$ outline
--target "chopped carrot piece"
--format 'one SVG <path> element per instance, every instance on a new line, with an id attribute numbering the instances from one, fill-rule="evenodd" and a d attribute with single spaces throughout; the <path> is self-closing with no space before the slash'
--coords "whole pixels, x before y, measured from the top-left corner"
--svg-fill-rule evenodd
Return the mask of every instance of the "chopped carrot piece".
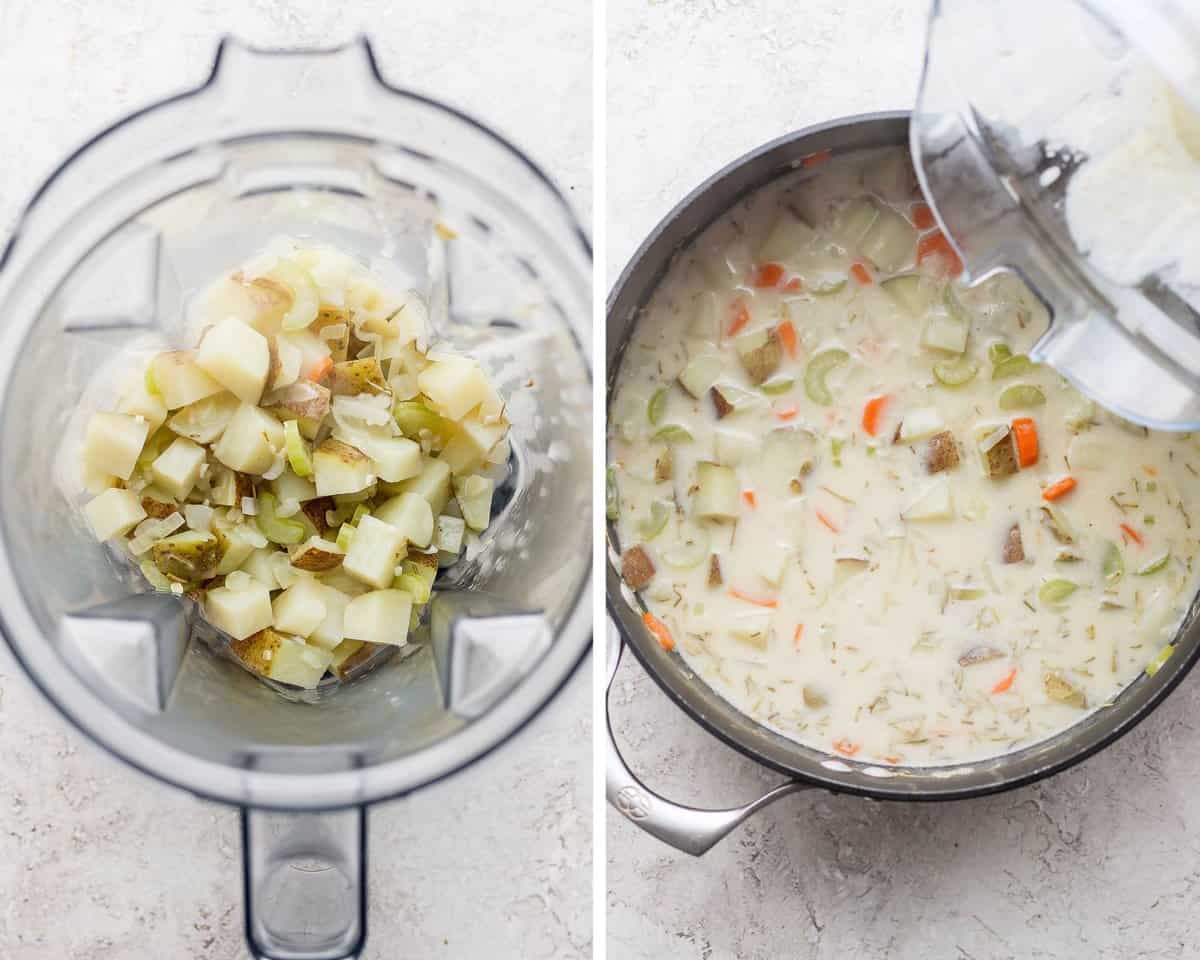
<path id="1" fill-rule="evenodd" d="M 1119 526 L 1123 533 L 1123 538 L 1127 542 L 1131 540 L 1140 546 L 1144 545 L 1144 536 L 1126 523 L 1121 523 Z"/>
<path id="2" fill-rule="evenodd" d="M 914 226 L 920 231 L 928 230 L 932 228 L 936 225 L 936 221 L 930 207 L 925 202 L 921 202 L 913 204 L 911 217 Z"/>
<path id="3" fill-rule="evenodd" d="M 795 359 L 798 351 L 798 343 L 796 331 L 794 326 L 790 320 L 784 320 L 776 328 L 782 345 L 790 358 Z"/>
<path id="4" fill-rule="evenodd" d="M 840 533 L 840 529 L 832 519 L 821 510 L 818 508 L 815 512 L 818 520 L 832 532 L 836 534 Z"/>
<path id="5" fill-rule="evenodd" d="M 1009 690 L 1012 686 L 1017 674 L 1017 669 L 1014 665 L 1005 676 L 993 686 L 991 692 L 994 694 L 1000 694 Z"/>
<path id="6" fill-rule="evenodd" d="M 1039 447 L 1038 432 L 1034 421 L 1030 418 L 1017 418 L 1012 421 L 1011 427 L 1018 453 L 1019 465 L 1023 468 L 1036 464 L 1039 454 Z"/>
<path id="7" fill-rule="evenodd" d="M 334 362 L 331 357 L 327 356 L 314 364 L 308 375 L 308 379 L 315 382 L 319 382 L 325 378 L 333 368 Z"/>
<path id="8" fill-rule="evenodd" d="M 871 274 L 861 262 L 855 262 L 851 267 L 851 272 L 860 285 L 870 285 L 872 282 Z"/>
<path id="9" fill-rule="evenodd" d="M 833 749 L 844 756 L 851 757 L 858 753 L 861 748 L 860 744 L 854 743 L 846 738 L 841 738 L 833 743 Z"/>
<path id="10" fill-rule="evenodd" d="M 755 605 L 773 609 L 778 606 L 778 602 L 776 598 L 769 596 L 752 594 L 744 592 L 736 588 L 730 587 L 728 591 L 729 596 Z"/>
<path id="11" fill-rule="evenodd" d="M 1158 475 L 1158 469 L 1150 465 L 1141 465 L 1144 472 L 1153 477 Z"/>
<path id="12" fill-rule="evenodd" d="M 802 168 L 809 168 L 817 166 L 829 160 L 832 154 L 830 149 L 825 149 L 805 156 L 802 160 Z"/>
<path id="13" fill-rule="evenodd" d="M 792 403 L 775 412 L 778 420 L 785 421 L 791 420 L 797 416 L 799 409 L 798 404 Z"/>
<path id="14" fill-rule="evenodd" d="M 743 499 L 751 509 L 756 507 L 756 497 L 754 491 L 750 489 L 742 491 L 741 495 Z"/>
<path id="15" fill-rule="evenodd" d="M 793 646 L 794 650 L 799 651 L 802 640 L 805 627 L 802 623 L 796 625 L 793 636 Z"/>
<path id="16" fill-rule="evenodd" d="M 886 763 L 893 765 L 897 765 L 901 763 L 902 758 L 894 755 L 890 755 L 883 758 Z"/>
<path id="17" fill-rule="evenodd" d="M 734 306 L 734 317 L 727 331 L 727 336 L 733 336 L 742 330 L 750 322 L 750 314 L 746 305 L 743 301 L 737 300 Z"/>
<path id="18" fill-rule="evenodd" d="M 920 264 L 931 257 L 936 256 L 943 257 L 946 261 L 949 272 L 952 276 L 958 276 L 963 271 L 963 264 L 946 237 L 941 231 L 934 231 L 921 237 L 918 243 L 917 254 L 917 263 Z"/>
<path id="19" fill-rule="evenodd" d="M 754 286 L 761 288 L 772 288 L 778 286 L 784 275 L 784 268 L 780 263 L 769 262 L 758 266 L 754 280 Z"/>
<path id="20" fill-rule="evenodd" d="M 668 628 L 660 620 L 650 613 L 647 612 L 643 614 L 643 620 L 646 626 L 655 637 L 663 649 L 669 651 L 675 648 L 675 642 Z"/>
<path id="21" fill-rule="evenodd" d="M 799 292 L 803 290 L 803 284 L 800 278 L 793 278 L 786 283 L 783 289 L 788 292 Z"/>
<path id="22" fill-rule="evenodd" d="M 1047 501 L 1056 501 L 1069 493 L 1077 487 L 1077 481 L 1072 477 L 1068 476 L 1051 484 L 1044 489 L 1042 495 L 1043 499 Z"/>
<path id="23" fill-rule="evenodd" d="M 865 431 L 872 436 L 876 436 L 880 429 L 883 413 L 890 401 L 890 396 L 882 395 L 869 399 L 864 407 L 862 418 L 862 424 Z"/>

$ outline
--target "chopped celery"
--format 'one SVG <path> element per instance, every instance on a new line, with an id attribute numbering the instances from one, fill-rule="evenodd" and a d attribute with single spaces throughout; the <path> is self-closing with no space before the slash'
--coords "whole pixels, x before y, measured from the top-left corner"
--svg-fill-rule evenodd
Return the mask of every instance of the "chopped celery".
<path id="1" fill-rule="evenodd" d="M 670 566 L 682 569 L 693 569 L 709 557 L 710 538 L 704 530 L 691 524 L 687 524 L 679 530 L 679 540 L 677 544 L 662 551 L 662 559 Z"/>
<path id="2" fill-rule="evenodd" d="M 286 455 L 293 471 L 298 476 L 304 478 L 311 476 L 313 472 L 313 463 L 310 450 L 307 443 L 300 434 L 298 420 L 286 420 L 284 424 L 284 434 Z"/>
<path id="3" fill-rule="evenodd" d="M 1007 387 L 1000 393 L 998 402 L 1001 409 L 1006 410 L 1011 410 L 1041 405 L 1047 401 L 1044 392 L 1036 386 L 1029 384 L 1015 384 Z"/>
<path id="4" fill-rule="evenodd" d="M 938 382 L 947 387 L 959 387 L 971 381 L 977 374 L 979 370 L 979 363 L 968 357 L 964 356 L 954 360 L 942 360 L 935 363 L 933 367 L 933 373 Z"/>
<path id="5" fill-rule="evenodd" d="M 356 527 L 364 516 L 368 516 L 372 514 L 372 510 L 363 504 L 358 504 L 355 508 L 350 523 Z"/>
<path id="6" fill-rule="evenodd" d="M 693 358 L 678 376 L 678 381 L 687 392 L 697 399 L 702 398 L 720 375 L 722 370 L 722 365 L 719 357 L 711 354 L 705 354 Z M 652 397 L 651 406 L 655 402 Z M 658 423 L 655 419 L 651 423 Z"/>
<path id="7" fill-rule="evenodd" d="M 1033 368 L 1033 364 L 1025 354 L 1016 354 L 1003 359 L 994 365 L 992 373 L 992 380 L 999 380 L 1023 375 Z"/>
<path id="8" fill-rule="evenodd" d="M 833 403 L 833 398 L 826 381 L 827 374 L 834 369 L 848 362 L 850 358 L 848 352 L 839 348 L 832 348 L 820 352 L 809 361 L 804 376 L 805 391 L 810 400 L 821 405 L 829 405 Z"/>
<path id="9" fill-rule="evenodd" d="M 842 467 L 841 454 L 845 444 L 845 439 L 837 436 L 830 436 L 831 454 L 831 461 L 834 467 Z"/>
<path id="10" fill-rule="evenodd" d="M 1078 584 L 1068 580 L 1058 578 L 1049 580 L 1042 585 L 1038 592 L 1038 597 L 1044 604 L 1053 605 L 1062 603 L 1078 589 Z"/>
<path id="11" fill-rule="evenodd" d="M 149 560 L 143 560 L 139 565 L 141 570 L 149 583 L 159 592 L 171 592 L 171 581 Z"/>
<path id="12" fill-rule="evenodd" d="M 144 385 L 147 393 L 155 397 L 161 397 L 161 392 L 155 379 L 153 364 L 147 364 L 144 375 Z"/>
<path id="13" fill-rule="evenodd" d="M 922 317 L 934 302 L 936 287 L 930 279 L 918 273 L 910 273 L 892 277 L 881 282 L 880 288 L 891 297 L 913 317 Z"/>
<path id="14" fill-rule="evenodd" d="M 344 552 L 348 551 L 353 540 L 356 529 L 354 526 L 348 523 L 344 523 L 339 527 L 335 542 L 338 547 Z"/>
<path id="15" fill-rule="evenodd" d="M 619 501 L 615 467 L 609 466 L 606 472 L 606 516 L 608 520 L 613 521 L 617 520 L 619 516 Z"/>
<path id="16" fill-rule="evenodd" d="M 655 391 L 648 402 L 647 413 L 649 422 L 653 425 L 657 425 L 660 421 L 665 411 L 666 403 L 668 395 L 668 388 L 664 386 Z"/>
<path id="17" fill-rule="evenodd" d="M 651 515 L 647 520 L 639 525 L 638 530 L 644 540 L 652 540 L 663 531 L 673 511 L 673 504 L 659 500 L 651 502 Z"/>
<path id="18" fill-rule="evenodd" d="M 443 437 L 451 432 L 451 424 L 419 400 L 397 401 L 393 407 L 393 416 L 405 437 L 418 439 L 422 430 L 427 430 L 435 436 Z"/>
<path id="19" fill-rule="evenodd" d="M 653 434 L 651 439 L 660 442 L 664 442 L 670 444 L 691 442 L 693 438 L 691 433 L 680 425 L 668 425 L 660 429 Z"/>
<path id="20" fill-rule="evenodd" d="M 1106 541 L 1105 549 L 1101 566 L 1101 571 L 1107 586 L 1113 586 L 1120 581 L 1124 572 L 1124 563 L 1120 548 L 1113 541 Z"/>
<path id="21" fill-rule="evenodd" d="M 994 366 L 999 364 L 1013 356 L 1011 349 L 1004 341 L 994 341 L 988 345 L 988 354 L 989 362 Z"/>
<path id="22" fill-rule="evenodd" d="M 1157 673 L 1170 657 L 1173 653 L 1175 648 L 1173 644 L 1169 644 L 1161 649 L 1157 655 L 1148 663 L 1145 669 L 1146 674 L 1152 677 Z"/>
<path id="23" fill-rule="evenodd" d="M 306 532 L 303 523 L 292 519 L 279 517 L 277 513 L 278 504 L 274 494 L 263 492 L 257 496 L 258 513 L 255 518 L 258 529 L 269 540 L 280 545 L 295 545 L 305 539 Z"/>
<path id="24" fill-rule="evenodd" d="M 1165 552 L 1135 571 L 1135 576 L 1147 576 L 1152 575 L 1161 571 L 1167 566 L 1171 555 L 1167 552 Z"/>
<path id="25" fill-rule="evenodd" d="M 791 377 L 775 377 L 759 385 L 765 394 L 774 395 L 785 393 L 795 385 L 795 379 Z"/>
<path id="26" fill-rule="evenodd" d="M 403 590 L 412 597 L 414 604 L 425 604 L 431 597 L 431 588 L 426 581 L 417 575 L 409 573 L 405 573 L 393 581 L 392 588 Z"/>

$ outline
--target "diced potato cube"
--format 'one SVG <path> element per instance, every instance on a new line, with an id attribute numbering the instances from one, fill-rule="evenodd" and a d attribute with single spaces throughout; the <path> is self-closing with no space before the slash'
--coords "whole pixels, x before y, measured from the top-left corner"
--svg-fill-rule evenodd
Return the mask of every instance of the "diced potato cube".
<path id="1" fill-rule="evenodd" d="M 714 431 L 715 435 L 715 447 L 717 460 L 723 465 L 734 466 L 742 462 L 759 449 L 760 443 L 753 435 L 745 432 L 724 428 L 719 428 Z"/>
<path id="2" fill-rule="evenodd" d="M 149 424 L 132 416 L 121 414 L 98 412 L 93 414 L 87 426 L 83 447 L 83 462 L 87 470 L 128 480 L 132 474 L 149 432 Z"/>
<path id="3" fill-rule="evenodd" d="M 204 600 L 205 614 L 210 623 L 237 640 L 242 640 L 272 625 L 273 617 L 270 595 L 266 587 L 259 583 L 255 583 L 245 589 L 233 590 L 227 587 L 220 587 L 208 591 Z"/>
<path id="4" fill-rule="evenodd" d="M 343 569 L 353 577 L 371 586 L 381 589 L 389 587 L 393 579 L 396 563 L 404 544 L 404 534 L 398 529 L 369 515 L 360 520 L 343 563 Z M 365 636 L 356 639 L 371 639 Z"/>
<path id="5" fill-rule="evenodd" d="M 1099 437 L 1086 433 L 1082 433 L 1073 437 L 1067 448 L 1067 460 L 1072 470 L 1091 470 L 1103 468 L 1112 458 L 1112 453 L 1108 445 Z"/>
<path id="6" fill-rule="evenodd" d="M 181 436 L 176 438 L 151 464 L 150 471 L 157 486 L 172 496 L 181 501 L 187 498 L 199 478 L 202 466 L 206 459 L 205 448 Z"/>
<path id="7" fill-rule="evenodd" d="M 954 513 L 951 490 L 948 478 L 940 476 L 909 505 L 900 513 L 903 519 L 911 521 L 940 521 L 953 519 Z"/>
<path id="8" fill-rule="evenodd" d="M 284 432 L 282 424 L 274 417 L 250 403 L 243 403 L 229 422 L 220 438 L 213 447 L 213 454 L 222 463 L 236 471 L 251 474 L 261 474 L 269 470 L 275 461 L 276 453 L 284 449 Z"/>
<path id="9" fill-rule="evenodd" d="M 298 569 L 313 572 L 324 572 L 340 566 L 344 559 L 344 552 L 335 543 L 314 535 L 303 544 L 295 549 L 291 555 L 291 565 Z"/>
<path id="10" fill-rule="evenodd" d="M 760 260 L 766 262 L 778 261 L 783 262 L 793 259 L 807 247 L 816 233 L 811 226 L 788 212 L 784 212 L 777 220 L 760 249 L 759 256 Z"/>
<path id="11" fill-rule="evenodd" d="M 216 570 L 217 575 L 228 574 L 242 567 L 250 557 L 255 548 L 251 542 L 243 537 L 239 529 L 235 527 L 227 533 L 217 533 L 223 549 L 221 560 Z"/>
<path id="12" fill-rule="evenodd" d="M 280 585 L 277 578 L 274 563 L 275 550 L 269 547 L 255 549 L 247 558 L 240 568 L 251 576 L 269 590 L 278 589 Z"/>
<path id="13" fill-rule="evenodd" d="M 127 533 L 147 516 L 137 495 L 125 489 L 110 488 L 90 501 L 85 508 L 87 518 L 98 540 L 105 541 Z"/>
<path id="14" fill-rule="evenodd" d="M 509 426 L 502 420 L 492 424 L 486 424 L 472 417 L 460 422 L 454 434 L 442 450 L 441 458 L 450 468 L 453 474 L 459 475 L 478 470 L 485 462 L 490 452 L 505 435 Z"/>
<path id="15" fill-rule="evenodd" d="M 419 443 L 403 437 L 392 437 L 384 439 L 374 440 L 366 452 L 373 462 L 373 472 L 384 482 L 399 482 L 420 474 L 422 453 Z"/>
<path id="16" fill-rule="evenodd" d="M 722 365 L 720 358 L 713 354 L 700 354 L 692 359 L 678 376 L 679 383 L 690 394 L 697 399 L 701 399 L 713 385 L 723 372 Z"/>
<path id="17" fill-rule="evenodd" d="M 470 529 L 478 532 L 487 528 L 491 518 L 491 507 L 494 490 L 494 483 L 492 479 L 476 475 L 453 479 L 454 492 L 465 522 Z"/>
<path id="18" fill-rule="evenodd" d="M 246 403 L 257 404 L 262 395 L 270 368 L 270 349 L 266 337 L 239 319 L 231 316 L 223 319 L 207 331 L 197 351 L 196 362 L 198 367 Z"/>
<path id="19" fill-rule="evenodd" d="M 790 547 L 786 544 L 775 542 L 765 542 L 756 554 L 757 571 L 762 578 L 774 586 L 778 586 L 782 580 L 785 568 L 791 552 Z"/>
<path id="20" fill-rule="evenodd" d="M 454 357 L 433 362 L 418 375 L 418 387 L 429 399 L 438 413 L 453 420 L 460 420 L 488 397 L 488 381 L 475 360 L 463 357 Z"/>
<path id="21" fill-rule="evenodd" d="M 371 459 L 357 448 L 331 437 L 322 442 L 313 452 L 314 478 L 318 496 L 331 496 L 356 493 L 368 488 L 375 479 Z"/>
<path id="22" fill-rule="evenodd" d="M 156 355 L 150 363 L 150 376 L 167 409 L 172 410 L 189 405 L 223 390 L 223 386 L 197 366 L 194 351 L 171 351 Z"/>
<path id="23" fill-rule="evenodd" d="M 118 412 L 133 416 L 141 416 L 146 420 L 152 432 L 162 425 L 167 416 L 167 408 L 160 395 L 150 393 L 146 385 L 146 377 L 142 375 L 131 379 L 118 404 Z"/>
<path id="24" fill-rule="evenodd" d="M 211 396 L 182 408 L 171 417 L 167 423 L 170 430 L 197 443 L 210 444 L 216 441 L 224 431 L 239 407 L 239 400 L 230 392 L 222 392 Z"/>
<path id="25" fill-rule="evenodd" d="M 753 331 L 739 336 L 735 341 L 735 349 L 752 383 L 761 384 L 777 371 L 782 361 L 783 349 L 779 335 L 774 328 Z"/>
<path id="26" fill-rule="evenodd" d="M 414 492 L 426 499 L 435 515 L 444 511 L 452 492 L 450 467 L 440 459 L 427 458 L 423 461 L 422 472 L 415 477 L 401 483 L 395 492 L 400 493 Z"/>
<path id="27" fill-rule="evenodd" d="M 418 494 L 409 492 L 389 499 L 379 506 L 373 513 L 374 517 L 400 531 L 405 541 L 423 549 L 430 545 L 434 528 L 434 517 L 428 502 Z"/>
<path id="28" fill-rule="evenodd" d="M 355 640 L 342 640 L 332 651 L 332 658 L 330 669 L 340 678 L 351 663 L 358 661 L 356 655 L 363 651 L 366 646 L 363 641 Z"/>
<path id="29" fill-rule="evenodd" d="M 940 413 L 935 407 L 912 409 L 903 415 L 896 437 L 897 442 L 905 444 L 911 444 L 930 436 L 944 429 L 945 423 Z"/>
<path id="30" fill-rule="evenodd" d="M 303 578 L 298 580 L 275 598 L 272 605 L 275 628 L 283 632 L 307 638 L 325 619 L 327 613 L 325 597 L 328 589 L 314 580 Z"/>
<path id="31" fill-rule="evenodd" d="M 458 557 L 462 550 L 465 533 L 465 521 L 461 518 L 441 514 L 437 519 L 436 545 L 441 559 L 448 562 Z"/>
<path id="32" fill-rule="evenodd" d="M 329 651 L 305 644 L 302 640 L 270 629 L 266 629 L 232 644 L 233 651 L 247 666 L 270 679 L 307 689 L 315 688 L 332 662 L 332 657 Z"/>
<path id="33" fill-rule="evenodd" d="M 350 600 L 345 609 L 344 618 L 345 638 L 361 640 L 366 642 L 402 646 L 407 643 L 407 636 L 412 608 L 412 598 L 407 592 L 399 590 L 376 590 Z"/>
<path id="34" fill-rule="evenodd" d="M 309 637 L 310 643 L 332 651 L 344 642 L 344 610 L 352 597 L 330 585 L 320 584 L 324 592 L 323 598 L 326 613 L 322 621 L 314 628 Z"/>
<path id="35" fill-rule="evenodd" d="M 697 464 L 697 488 L 692 501 L 692 512 L 697 518 L 722 520 L 735 518 L 739 513 L 737 479 L 733 468 L 706 461 Z"/>

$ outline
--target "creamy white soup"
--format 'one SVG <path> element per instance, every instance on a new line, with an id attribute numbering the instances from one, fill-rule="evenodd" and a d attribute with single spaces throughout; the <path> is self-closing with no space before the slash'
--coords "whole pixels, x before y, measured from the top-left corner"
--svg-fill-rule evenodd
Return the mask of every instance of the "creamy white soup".
<path id="1" fill-rule="evenodd" d="M 936 764 L 983 758 L 1034 743 L 1101 709 L 1141 673 L 1157 671 L 1198 584 L 1194 567 L 1200 523 L 1200 447 L 1193 437 L 1145 431 L 1097 409 L 1051 369 L 1033 364 L 1025 354 L 1048 324 L 1046 312 L 1017 279 L 1002 275 L 970 291 L 956 278 L 961 268 L 917 191 L 903 150 L 834 158 L 762 189 L 718 221 L 677 258 L 639 320 L 623 355 L 610 416 L 608 515 L 616 523 L 624 582 L 638 595 L 648 629 L 736 708 L 789 737 L 830 753 L 883 764 Z"/>

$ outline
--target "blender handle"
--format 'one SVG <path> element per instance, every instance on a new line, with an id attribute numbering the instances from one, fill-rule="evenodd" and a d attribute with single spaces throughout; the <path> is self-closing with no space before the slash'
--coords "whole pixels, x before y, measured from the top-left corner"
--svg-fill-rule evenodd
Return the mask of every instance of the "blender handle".
<path id="1" fill-rule="evenodd" d="M 254 960 L 355 960 L 364 948 L 367 930 L 366 807 L 314 812 L 282 812 L 251 808 L 241 810 L 246 938 Z"/>
<path id="2" fill-rule="evenodd" d="M 783 783 L 751 802 L 739 807 L 718 810 L 698 809 L 670 801 L 646 787 L 628 768 L 618 746 L 613 730 L 609 699 L 625 642 L 610 629 L 608 653 L 609 671 L 606 687 L 606 720 L 608 735 L 606 766 L 606 794 L 608 802 L 634 825 L 681 852 L 700 857 L 749 816 L 783 796 L 812 787 L 795 780 Z"/>

